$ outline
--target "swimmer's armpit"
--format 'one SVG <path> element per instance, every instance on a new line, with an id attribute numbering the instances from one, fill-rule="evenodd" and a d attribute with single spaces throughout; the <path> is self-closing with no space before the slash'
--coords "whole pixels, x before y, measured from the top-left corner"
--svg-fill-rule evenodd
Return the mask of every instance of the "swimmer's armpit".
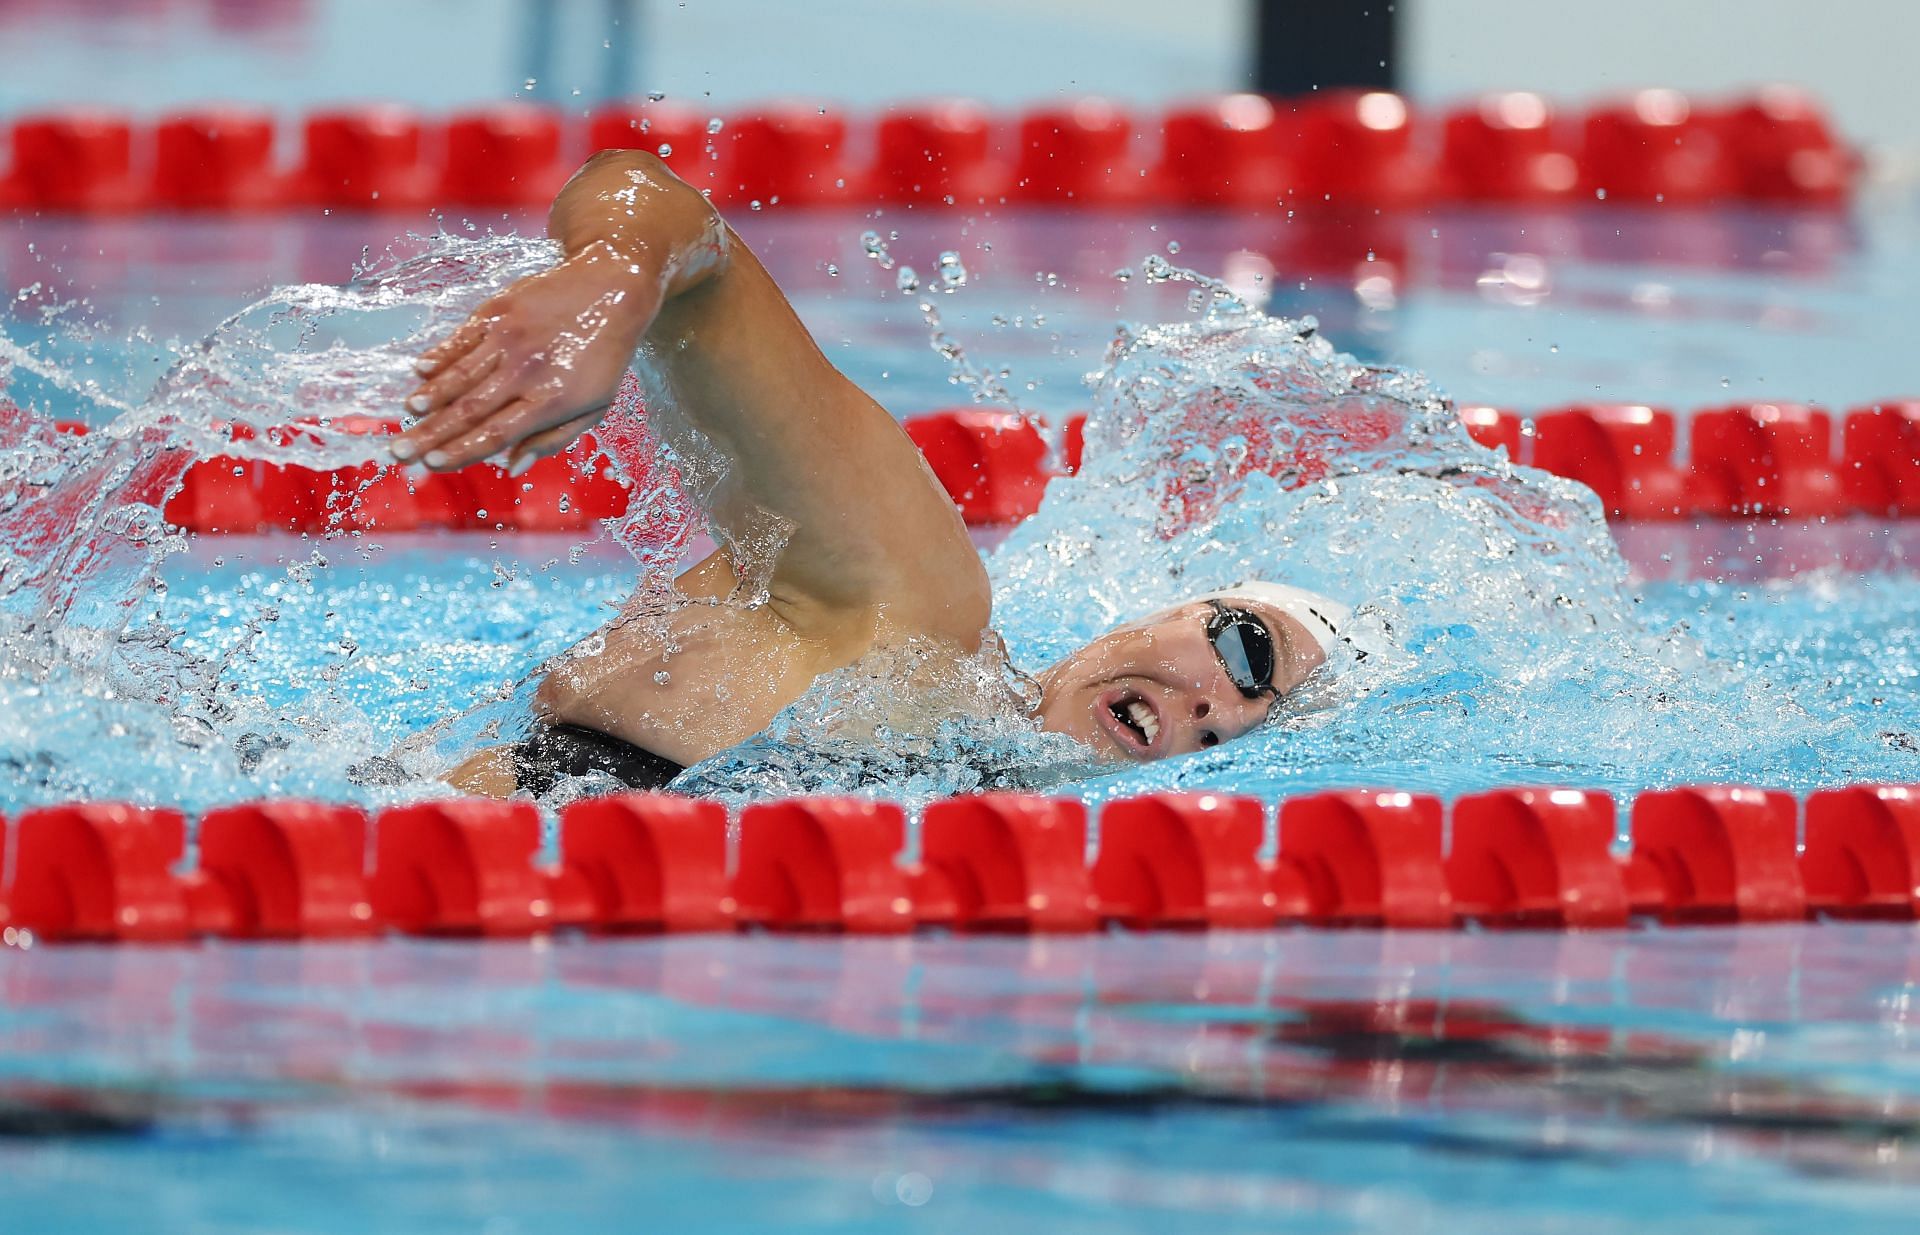
<path id="1" fill-rule="evenodd" d="M 687 290 L 718 269 L 725 257 L 725 230 L 704 198 L 673 176 L 656 157 L 637 150 L 596 155 L 561 191 L 550 217 L 550 230 L 567 255 L 555 268 L 521 280 L 481 306 L 449 337 L 421 355 L 415 366 L 425 379 L 405 405 L 418 422 L 394 440 L 390 451 L 401 462 L 419 461 L 432 470 L 452 470 L 507 452 L 508 470 L 517 474 L 542 456 L 562 449 L 604 416 L 637 346 L 666 299 Z"/>

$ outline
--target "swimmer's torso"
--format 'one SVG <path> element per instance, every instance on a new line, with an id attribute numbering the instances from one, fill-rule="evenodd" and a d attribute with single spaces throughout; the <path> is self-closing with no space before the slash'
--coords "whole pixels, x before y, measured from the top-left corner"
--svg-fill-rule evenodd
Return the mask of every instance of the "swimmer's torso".
<path id="1" fill-rule="evenodd" d="M 765 728 L 778 712 L 800 696 L 819 674 L 855 661 L 873 646 L 883 624 L 876 618 L 865 632 L 838 623 L 824 636 L 803 635 L 782 615 L 778 602 L 748 608 L 733 597 L 735 580 L 730 562 L 718 552 L 676 580 L 676 589 L 686 601 L 665 614 L 615 621 L 601 635 L 554 661 L 538 692 L 536 709 L 547 719 L 605 733 L 687 766 L 735 745 Z"/>

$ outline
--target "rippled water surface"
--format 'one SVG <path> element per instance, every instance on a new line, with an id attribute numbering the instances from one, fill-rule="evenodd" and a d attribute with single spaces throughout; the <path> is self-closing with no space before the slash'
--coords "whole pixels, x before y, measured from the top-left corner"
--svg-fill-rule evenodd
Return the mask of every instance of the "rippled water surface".
<path id="1" fill-rule="evenodd" d="M 1920 1113 L 1912 1018 L 1920 948 L 1910 927 L 1827 925 L 1579 936 L 1314 934 L 883 941 L 751 938 L 0 952 L 0 1209 L 24 1230 L 752 1230 L 1772 1232 L 1909 1229 Z M 833 356 L 902 415 L 966 398 L 928 344 L 925 298 L 982 377 L 1049 415 L 1097 402 L 1088 478 L 1053 494 L 1040 520 L 991 549 L 1002 627 L 1029 668 L 1124 615 L 1252 569 L 1340 592 L 1392 627 L 1394 650 L 1265 734 L 1208 756 L 1061 786 L 1092 801 L 1149 786 L 1211 786 L 1274 795 L 1325 785 L 1383 783 L 1445 791 L 1536 780 L 1620 788 L 1710 778 L 1804 787 L 1864 778 L 1916 780 L 1920 612 L 1913 531 L 1889 525 L 1632 527 L 1611 543 L 1575 491 L 1506 467 L 1446 433 L 1421 382 L 1366 366 L 1409 364 L 1458 398 L 1532 408 L 1600 393 L 1690 404 L 1764 392 L 1845 404 L 1912 389 L 1904 342 L 1919 314 L 1913 220 L 1900 213 L 1857 220 L 1448 218 L 1299 237 L 1270 222 L 899 221 L 889 271 L 862 257 L 862 220 L 754 220 L 751 233 Z M 0 808 L 87 795 L 203 806 L 270 791 L 383 802 L 423 788 L 352 783 L 347 769 L 491 698 L 508 702 L 440 732 L 455 747 L 523 695 L 528 669 L 595 628 L 634 585 L 634 557 L 611 537 L 211 537 L 175 546 L 144 590 L 157 525 L 120 514 L 109 554 L 6 577 Z M 433 272 L 467 289 L 440 304 L 341 305 L 334 289 L 387 223 L 37 223 L 2 242 L 10 393 L 39 414 L 121 424 L 119 444 L 70 455 L 46 439 L 0 458 L 15 496 L 71 476 L 72 520 L 108 515 L 94 499 L 163 457 L 141 434 L 205 444 L 228 417 L 387 407 L 407 349 L 504 265 Z M 1351 365 L 1271 322 L 1194 323 L 1186 283 L 1150 280 L 1147 251 L 1228 277 L 1361 357 Z M 1314 436 L 1326 392 L 1366 434 L 1314 449 L 1339 472 L 1271 479 L 1247 461 Z M 969 266 L 963 290 L 901 295 L 899 263 L 933 279 L 948 248 Z M 336 460 L 364 447 L 336 436 L 297 447 Z M 219 323 L 276 287 L 310 282 L 239 319 Z"/>
<path id="2" fill-rule="evenodd" d="M 20 1229 L 333 1232 L 763 1230 L 1480 1232 L 1803 1232 L 1818 1222 L 1865 1233 L 1910 1229 L 1920 1128 L 1911 928 L 1830 925 L 1592 936 L 1333 933 L 996 940 L 706 939 L 483 945 L 395 942 L 363 946 L 46 950 L 0 956 L 0 1196 Z"/>
<path id="3" fill-rule="evenodd" d="M 1018 665 L 1032 671 L 1116 622 L 1246 576 L 1286 579 L 1357 603 L 1391 650 L 1322 684 L 1272 728 L 1218 751 L 1116 776 L 1076 776 L 1063 787 L 1093 799 L 1145 787 L 1202 786 L 1262 791 L 1381 781 L 1450 790 L 1525 779 L 1620 787 L 1716 778 L 1804 786 L 1914 775 L 1916 599 L 1901 529 L 1843 525 L 1831 562 L 1865 558 L 1885 568 L 1865 583 L 1840 570 L 1785 583 L 1775 528 L 1747 529 L 1754 561 L 1712 529 L 1677 547 L 1705 564 L 1692 572 L 1655 549 L 1632 576 L 1583 490 L 1506 463 L 1459 435 L 1434 385 L 1381 359 L 1425 360 L 1417 331 L 1400 347 L 1393 332 L 1457 295 L 1446 261 L 1425 285 L 1410 260 L 1395 267 L 1407 308 L 1314 272 L 1283 279 L 1284 246 L 1249 266 L 1263 233 L 1228 236 L 1217 221 L 1095 277 L 1098 235 L 1063 274 L 1044 263 L 1051 222 L 852 229 L 772 230 L 764 246 L 829 349 L 905 414 L 930 405 L 945 378 L 1049 412 L 1091 403 L 1087 467 L 990 554 L 998 622 Z M 7 714 L 0 750 L 19 769 L 8 805 L 95 794 L 200 804 L 264 791 L 380 799 L 424 791 L 433 773 L 496 726 L 513 732 L 539 661 L 591 631 L 638 578 L 659 583 L 698 519 L 532 551 L 475 537 L 200 542 L 165 566 L 163 592 L 148 591 L 149 561 L 175 544 L 130 493 L 159 486 L 241 421 L 258 431 L 246 452 L 332 464 L 367 457 L 367 439 L 330 427 L 342 415 L 386 412 L 405 385 L 405 358 L 493 286 L 548 259 L 544 247 L 461 237 L 407 242 L 353 285 L 293 284 L 260 296 L 261 269 L 345 278 L 368 225 L 264 229 L 223 248 L 192 224 L 59 230 L 10 252 L 10 278 L 29 274 L 7 325 L 12 394 L 33 416 L 79 417 L 97 426 L 86 439 L 42 436 L 10 453 Z M 1059 784 L 1059 754 L 1023 736 L 1018 719 L 892 727 L 911 759 L 848 758 L 872 733 L 818 733 L 861 690 L 884 696 L 890 667 L 869 667 L 804 704 L 785 728 L 690 775 L 688 785 L 741 796 L 835 787 L 918 796 L 1001 783 Z M 1560 267 L 1473 249 L 1477 224 L 1437 250 L 1507 274 L 1474 282 L 1480 315 L 1489 303 L 1579 345 L 1580 327 L 1554 293 L 1646 264 L 1683 290 L 1794 275 L 1831 298 L 1851 232 L 1827 219 L 1789 225 L 1747 220 L 1753 260 L 1707 274 L 1661 271 L 1662 244 L 1688 253 L 1688 234 L 1654 230 L 1639 248 L 1572 230 Z M 1744 328 L 1638 312 L 1647 295 L 1589 313 L 1592 333 L 1703 331 L 1773 371 L 1776 386 L 1834 380 L 1829 369 Z M 1175 259 L 1224 271 L 1240 296 L 1292 307 L 1320 286 L 1334 327 L 1240 311 L 1221 290 L 1178 277 Z M 402 787 L 350 784 L 349 769 L 390 754 L 426 780 Z M 909 271 L 918 243 L 957 236 L 960 246 Z M 1493 382 L 1457 375 L 1459 398 L 1484 398 Z M 1681 396 L 1694 379 L 1679 373 L 1643 397 Z M 492 698 L 501 701 L 423 737 L 424 728 Z M 1682 585 L 1688 573 L 1754 584 Z M 318 419 L 290 440 L 275 426 Z M 847 265 L 810 258 L 841 245 Z M 113 241 L 126 264 L 101 268 Z"/>

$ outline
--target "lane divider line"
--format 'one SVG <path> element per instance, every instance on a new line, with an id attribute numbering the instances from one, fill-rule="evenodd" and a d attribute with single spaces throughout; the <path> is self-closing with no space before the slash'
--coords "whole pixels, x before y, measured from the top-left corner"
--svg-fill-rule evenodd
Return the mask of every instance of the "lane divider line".
<path id="1" fill-rule="evenodd" d="M 1152 794 L 1110 802 L 1098 811 L 1098 845 L 1089 853 L 1089 811 L 1078 801 L 1014 793 L 943 799 L 924 810 L 918 860 L 907 862 L 907 814 L 894 803 L 822 796 L 751 804 L 738 811 L 738 859 L 728 871 L 726 810 L 718 803 L 652 793 L 588 799 L 562 809 L 557 857 L 542 861 L 540 812 L 531 802 L 448 797 L 366 813 L 352 806 L 274 800 L 217 809 L 199 820 L 197 864 L 181 868 L 187 833 L 181 811 L 111 802 L 34 808 L 6 824 L 9 864 L 0 881 L 0 928 L 7 942 L 178 942 L 196 939 L 323 939 L 387 934 L 519 938 L 571 931 L 595 934 L 761 931 L 896 934 L 929 928 L 964 933 L 1084 933 L 1116 926 L 1138 931 L 1303 928 L 1618 930 L 1636 924 L 1756 924 L 1821 918 L 1920 920 L 1920 786 L 1859 785 L 1796 796 L 1748 786 L 1711 785 L 1647 791 L 1632 798 L 1629 845 L 1620 846 L 1611 795 L 1569 788 L 1512 788 L 1467 795 L 1448 805 L 1432 794 L 1350 789 L 1286 798 L 1274 813 L 1258 798 L 1212 793 Z M 1271 816 L 1278 842 L 1267 858 Z"/>

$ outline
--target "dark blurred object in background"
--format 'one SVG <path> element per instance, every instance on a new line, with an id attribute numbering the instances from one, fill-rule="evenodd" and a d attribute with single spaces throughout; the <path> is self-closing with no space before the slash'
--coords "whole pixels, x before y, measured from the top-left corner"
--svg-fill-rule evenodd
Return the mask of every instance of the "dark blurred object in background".
<path id="1" fill-rule="evenodd" d="M 1354 87 L 1378 90 L 1397 88 L 1396 4 L 1388 0 L 1345 0 L 1336 4 L 1320 0 L 1253 0 L 1254 90 L 1268 95 L 1293 97 L 1331 88 Z"/>

